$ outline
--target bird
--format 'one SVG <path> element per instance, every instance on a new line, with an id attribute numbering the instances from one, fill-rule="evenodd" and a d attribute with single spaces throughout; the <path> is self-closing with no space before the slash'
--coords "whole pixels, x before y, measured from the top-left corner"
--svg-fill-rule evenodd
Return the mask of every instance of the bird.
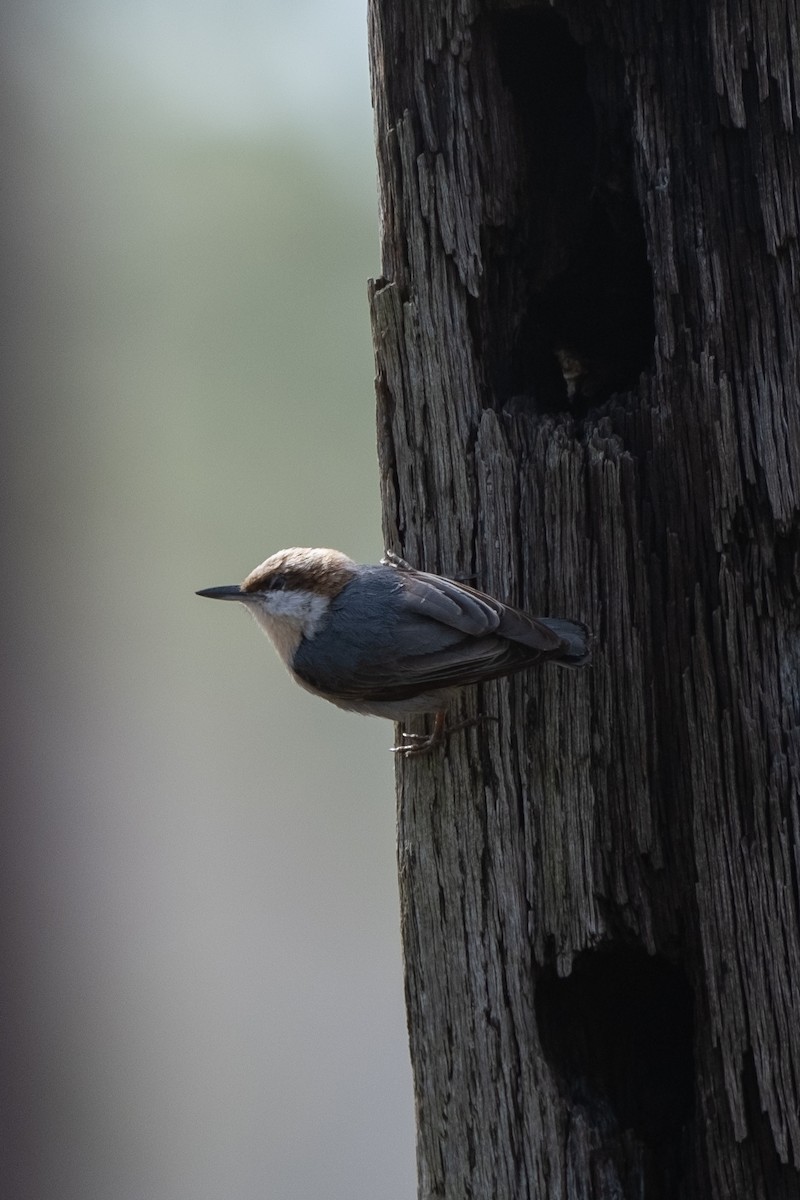
<path id="1" fill-rule="evenodd" d="M 562 618 L 534 617 L 458 580 L 416 569 L 397 554 L 387 551 L 379 564 L 360 564 L 334 549 L 292 547 L 273 554 L 248 574 L 241 584 L 201 589 L 197 596 L 241 603 L 268 635 L 297 684 L 343 709 L 403 722 L 417 714 L 435 714 L 431 734 L 404 733 L 392 752 L 406 757 L 427 754 L 444 741 L 448 707 L 463 687 L 517 672 L 544 661 L 574 668 L 586 666 L 591 658 L 591 635 L 583 623 Z M 477 721 L 473 720 L 449 727 L 449 733 Z"/>

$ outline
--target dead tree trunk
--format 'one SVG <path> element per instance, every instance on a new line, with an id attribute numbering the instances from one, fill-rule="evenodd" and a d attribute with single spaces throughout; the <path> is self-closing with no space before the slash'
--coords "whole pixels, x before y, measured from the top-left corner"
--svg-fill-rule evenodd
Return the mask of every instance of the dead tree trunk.
<path id="1" fill-rule="evenodd" d="M 465 710 L 493 712 L 500 722 L 455 735 L 443 755 L 398 765 L 399 859 L 410 1037 L 417 1097 L 419 1196 L 482 1200 L 637 1197 L 796 1200 L 800 1192 L 800 610 L 800 338 L 798 6 L 796 0 L 557 0 L 550 5 L 452 0 L 371 0 L 370 31 L 382 208 L 383 277 L 371 286 L 386 543 L 418 565 L 462 576 L 535 612 L 584 618 L 598 635 L 591 672 L 534 671 L 465 697 Z"/>

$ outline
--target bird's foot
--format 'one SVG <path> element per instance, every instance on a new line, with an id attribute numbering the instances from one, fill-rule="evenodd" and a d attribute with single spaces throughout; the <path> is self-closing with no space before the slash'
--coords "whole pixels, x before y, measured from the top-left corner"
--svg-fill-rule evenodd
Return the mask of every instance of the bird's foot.
<path id="1" fill-rule="evenodd" d="M 380 561 L 382 565 L 390 566 L 399 571 L 412 572 L 416 569 L 409 562 L 394 552 L 387 549 Z M 458 574 L 453 577 L 457 582 L 474 583 L 477 577 L 475 574 L 465 575 Z"/>
<path id="2" fill-rule="evenodd" d="M 408 758 L 429 753 L 442 739 L 436 738 L 432 735 L 424 734 L 413 734 L 405 732 L 401 734 L 402 740 L 401 744 L 391 748 L 391 752 Z"/>
<path id="3" fill-rule="evenodd" d="M 399 555 L 387 549 L 380 561 L 382 565 L 391 566 L 400 571 L 412 572 L 414 568 L 404 559 Z"/>
<path id="4" fill-rule="evenodd" d="M 487 721 L 498 721 L 497 716 L 482 714 L 464 720 L 445 728 L 445 713 L 441 712 L 436 714 L 434 728 L 431 734 L 418 734 L 402 732 L 402 744 L 391 748 L 392 753 L 399 754 L 406 758 L 419 756 L 427 754 L 455 733 L 481 724 Z"/>
<path id="5" fill-rule="evenodd" d="M 444 735 L 446 711 L 438 711 L 435 716 L 434 727 L 430 735 L 403 732 L 401 736 L 402 740 L 399 746 L 392 747 L 392 752 L 407 758 L 423 755 L 428 753 L 442 742 Z"/>

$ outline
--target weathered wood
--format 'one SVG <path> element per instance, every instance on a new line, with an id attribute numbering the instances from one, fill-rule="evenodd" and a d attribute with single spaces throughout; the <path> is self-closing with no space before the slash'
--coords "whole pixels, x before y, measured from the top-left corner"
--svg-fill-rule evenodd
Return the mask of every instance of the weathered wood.
<path id="1" fill-rule="evenodd" d="M 500 721 L 455 735 L 442 756 L 398 763 L 398 845 L 410 1039 L 418 1114 L 419 1196 L 483 1200 L 637 1197 L 797 1198 L 800 1194 L 800 443 L 800 136 L 800 11 L 795 0 L 556 1 L 554 6 L 483 4 L 478 0 L 370 0 L 370 34 L 382 215 L 383 277 L 371 285 L 386 543 L 417 565 L 463 576 L 535 612 L 581 617 L 597 632 L 591 672 L 534 671 L 465 696 L 465 713 L 492 712 Z"/>

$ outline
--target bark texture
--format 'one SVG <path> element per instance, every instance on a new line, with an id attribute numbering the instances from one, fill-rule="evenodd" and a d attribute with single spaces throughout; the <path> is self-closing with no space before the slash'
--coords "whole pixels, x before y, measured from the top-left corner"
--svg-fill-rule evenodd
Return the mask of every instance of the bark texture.
<path id="1" fill-rule="evenodd" d="M 553 7 L 463 0 L 370 0 L 370 33 L 382 213 L 383 277 L 371 285 L 386 544 L 418 566 L 460 576 L 535 613 L 583 618 L 598 636 L 590 672 L 534 671 L 466 695 L 464 713 L 492 712 L 500 721 L 455 735 L 442 755 L 398 764 L 399 859 L 409 1027 L 417 1106 L 419 1196 L 482 1200 L 699 1197 L 781 1200 L 800 1196 L 800 525 L 799 10 L 794 0 L 555 0 Z"/>

